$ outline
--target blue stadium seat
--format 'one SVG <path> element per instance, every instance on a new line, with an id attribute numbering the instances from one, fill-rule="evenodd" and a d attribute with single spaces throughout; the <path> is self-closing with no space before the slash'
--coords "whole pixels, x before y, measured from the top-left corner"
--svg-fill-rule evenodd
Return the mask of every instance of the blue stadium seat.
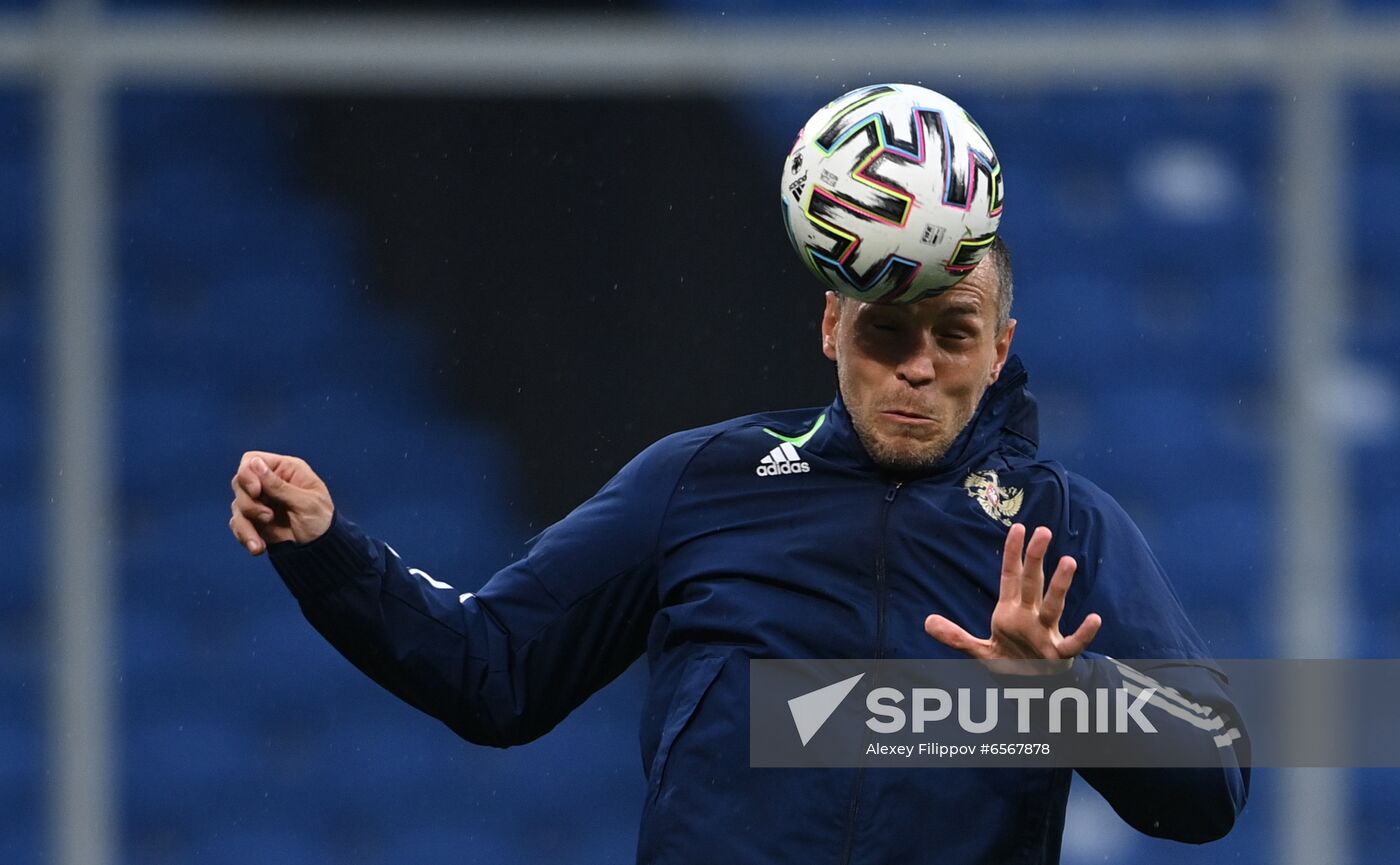
<path id="1" fill-rule="evenodd" d="M 47 827 L 38 806 L 33 804 L 25 807 L 6 807 L 0 815 L 0 861 L 19 863 L 33 863 L 49 861 L 45 831 Z"/>
<path id="2" fill-rule="evenodd" d="M 175 611 L 134 603 L 123 608 L 123 657 L 128 692 L 145 706 L 167 712 L 214 709 L 255 727 L 273 713 L 291 710 L 308 700 L 330 699 L 346 688 L 363 685 L 357 673 L 303 621 L 285 590 L 280 585 L 268 585 L 268 597 L 282 600 L 283 608 L 274 614 L 213 616 Z"/>
<path id="3" fill-rule="evenodd" d="M 1353 297 L 1347 302 L 1353 314 L 1349 318 L 1344 334 L 1358 358 L 1367 363 L 1378 365 L 1394 377 L 1400 378 L 1400 353 L 1395 350 L 1395 333 L 1400 330 L 1400 290 L 1397 286 L 1397 275 L 1400 271 L 1400 245 L 1393 241 L 1400 233 L 1400 215 L 1393 212 L 1393 208 L 1375 206 L 1374 202 L 1395 200 L 1389 196 L 1400 195 L 1400 162 L 1363 164 L 1357 169 L 1360 176 L 1352 186 L 1354 195 L 1359 199 L 1353 205 L 1353 213 L 1361 214 L 1352 241 L 1350 264 L 1354 270 Z"/>
<path id="4" fill-rule="evenodd" d="M 33 190 L 22 173 L 26 163 L 14 161 L 0 164 L 0 312 L 0 394 L 16 395 L 36 390 L 42 374 L 43 317 L 36 271 L 36 238 L 31 215 L 37 208 L 37 203 L 25 194 L 14 194 L 14 190 Z M 4 126 L 4 100 L 0 98 L 0 127 Z M 0 430 L 0 439 L 5 439 L 14 432 Z M 0 491 L 4 487 L 6 475 L 0 471 Z M 0 440 L 0 455 L 7 446 Z"/>
<path id="5" fill-rule="evenodd" d="M 303 279 L 327 292 L 349 283 L 354 256 L 349 228 L 331 209 L 276 191 L 257 191 L 241 175 L 210 166 L 169 166 L 153 173 L 124 199 L 117 227 L 123 280 L 132 291 L 129 295 L 153 311 L 159 302 L 179 306 L 193 291 L 198 296 L 218 285 L 242 285 L 256 292 L 250 300 L 277 298 L 256 286 L 290 278 Z M 234 299 L 220 296 L 210 300 L 225 310 Z M 325 311 L 329 316 L 338 312 L 338 305 L 330 304 Z M 223 323 L 241 323 L 247 316 L 240 315 Z"/>
<path id="6" fill-rule="evenodd" d="M 1166 516 L 1158 525 L 1151 543 L 1193 624 L 1205 640 L 1212 655 L 1219 657 L 1254 657 L 1263 654 L 1274 606 L 1265 600 L 1276 578 L 1274 549 L 1277 540 L 1269 529 L 1279 523 L 1257 500 L 1235 497 L 1226 492 L 1218 494 L 1203 493 L 1200 501 Z"/>
<path id="7" fill-rule="evenodd" d="M 117 635 L 121 652 L 120 659 L 128 681 L 128 687 L 135 693 L 145 692 L 139 703 L 181 701 L 188 698 L 174 690 L 163 690 L 168 682 L 180 674 L 195 682 L 206 681 L 207 672 L 193 669 L 190 646 L 194 641 L 188 616 L 172 615 L 144 603 L 144 596 L 150 591 L 138 584 L 122 586 L 121 620 Z"/>
<path id="8" fill-rule="evenodd" d="M 33 279 L 41 225 L 34 215 L 40 212 L 38 167 L 32 159 L 12 158 L 0 161 L 0 273 L 10 280 Z"/>
<path id="9" fill-rule="evenodd" d="M 1129 300 L 1128 287 L 1108 280 L 1085 275 L 1056 277 L 1027 275 L 1020 270 L 1014 314 L 1021 322 L 1015 335 L 1014 350 L 1025 359 L 1033 377 L 1033 383 L 1066 380 L 1087 386 L 1103 380 L 1096 372 L 1117 363 L 1136 349 L 1137 335 L 1128 330 L 1123 311 Z"/>
<path id="10" fill-rule="evenodd" d="M 413 405 L 422 405 L 431 397 L 436 371 L 417 353 L 366 351 L 366 346 L 392 344 L 397 333 L 392 325 L 378 325 L 340 313 L 308 313 L 296 318 L 271 315 L 243 322 L 245 308 L 231 295 L 222 312 L 200 313 L 210 321 L 203 325 L 191 320 L 149 317 L 128 312 L 122 328 L 123 378 L 142 387 L 175 386 L 230 405 L 239 416 L 261 421 L 268 411 L 288 412 L 287 405 L 334 413 L 342 402 L 359 402 L 390 414 Z M 284 284 L 291 293 L 305 290 L 308 286 L 301 282 Z"/>
<path id="11" fill-rule="evenodd" d="M 225 472 L 224 484 L 216 494 L 206 490 L 185 509 L 157 510 L 129 522 L 122 556 L 123 594 L 130 609 L 178 615 L 183 619 L 250 621 L 268 613 L 288 609 L 292 603 L 266 559 L 252 559 L 237 544 L 228 527 L 230 493 L 224 494 L 231 468 Z"/>
<path id="12" fill-rule="evenodd" d="M 366 531 L 388 543 L 404 557 L 405 562 L 457 587 L 461 591 L 475 591 L 497 570 L 508 564 L 512 554 L 520 550 L 525 539 L 489 499 L 478 498 L 474 491 L 463 490 L 454 498 L 415 496 L 406 501 L 377 503 L 362 514 L 350 514 L 351 518 L 362 522 Z"/>
<path id="13" fill-rule="evenodd" d="M 327 482 L 337 500 L 349 513 L 362 514 L 374 507 L 393 509 L 409 506 L 414 497 L 478 501 L 488 508 L 497 507 L 516 492 L 508 448 L 499 435 L 484 427 L 476 427 L 435 416 L 428 408 L 401 406 L 400 395 L 344 390 L 308 398 L 302 409 L 264 416 L 241 432 L 243 441 L 255 443 L 258 449 L 303 455 Z"/>
<path id="14" fill-rule="evenodd" d="M 1400 793 L 1400 773 L 1392 769 L 1354 769 L 1348 773 L 1355 786 L 1354 816 L 1349 829 L 1354 848 L 1355 861 L 1380 863 L 1388 860 L 1400 843 L 1400 823 L 1395 818 L 1394 804 Z"/>
<path id="15" fill-rule="evenodd" d="M 467 863 L 522 862 L 544 861 L 521 849 L 520 826 L 516 821 L 474 832 L 444 821 L 436 826 L 415 825 L 408 829 L 397 828 L 386 841 L 386 847 L 392 850 L 394 860 L 405 865 L 429 865 L 450 861 Z"/>
<path id="16" fill-rule="evenodd" d="M 1269 455 L 1261 442 L 1235 441 L 1226 431 L 1212 402 L 1194 391 L 1182 388 L 1146 388 L 1103 394 L 1095 412 L 1102 451 L 1087 454 L 1091 467 L 1085 472 L 1111 490 L 1143 485 L 1170 501 L 1185 502 L 1222 490 L 1259 497 L 1264 493 Z"/>
<path id="17" fill-rule="evenodd" d="M 1396 287 L 1396 273 L 1400 271 L 1400 246 L 1393 242 L 1400 230 L 1400 216 L 1393 207 L 1378 206 L 1400 194 L 1400 163 L 1393 145 L 1400 133 L 1400 114 L 1395 109 L 1395 92 L 1382 90 L 1354 94 L 1350 99 L 1355 119 L 1350 156 L 1351 176 L 1346 188 L 1349 194 L 1349 213 L 1356 215 L 1347 235 L 1353 247 L 1349 250 L 1356 279 L 1349 307 L 1355 312 L 1348 323 L 1348 334 L 1361 358 L 1384 365 L 1394 374 L 1400 375 L 1400 359 L 1394 349 L 1394 334 L 1400 326 L 1400 293 Z"/>
<path id="18" fill-rule="evenodd" d="M 197 861 L 214 865 L 245 865 L 250 862 L 266 863 L 266 865 L 312 865 L 332 860 L 325 839 L 304 831 L 296 823 L 288 821 L 281 826 L 274 823 L 244 827 L 233 827 L 203 839 L 198 848 Z"/>
<path id="19" fill-rule="evenodd" d="M 210 797 L 219 797 L 222 791 L 235 786 L 256 786 L 258 780 L 252 771 L 253 731 L 207 708 L 203 710 L 160 712 L 144 706 L 128 714 L 127 732 L 123 742 L 123 775 L 128 792 L 143 808 L 183 814 L 188 818 L 201 819 L 199 812 L 209 809 Z"/>
<path id="20" fill-rule="evenodd" d="M 216 277 L 197 276 L 179 284 L 177 296 L 171 293 L 140 298 L 148 306 L 143 315 L 132 318 L 124 332 L 128 348 L 139 362 L 146 352 L 158 352 L 157 358 L 222 364 L 242 372 L 241 362 L 260 361 L 265 372 L 270 351 L 294 363 L 308 361 L 327 346 L 346 343 L 359 334 L 346 330 L 346 303 L 327 303 L 327 296 L 345 288 L 309 274 L 279 273 L 270 267 L 266 273 Z"/>
<path id="21" fill-rule="evenodd" d="M 213 396 L 191 388 L 146 386 L 127 389 L 118 407 L 119 445 L 115 454 L 121 487 L 152 503 L 180 499 L 187 501 L 218 494 L 216 490 L 227 489 L 232 470 L 237 468 L 237 445 L 228 435 L 233 409 Z"/>
<path id="22" fill-rule="evenodd" d="M 1375 268 L 1383 274 L 1392 275 L 1400 264 L 1400 253 L 1395 244 L 1385 241 L 1395 237 L 1400 225 L 1400 216 L 1391 208 L 1377 205 L 1383 202 L 1393 201 L 1400 192 L 1400 162 L 1396 162 L 1393 153 L 1373 160 L 1363 161 L 1353 169 L 1357 173 L 1350 189 L 1353 211 L 1358 214 L 1355 236 L 1358 243 L 1359 262 L 1363 268 Z"/>
<path id="23" fill-rule="evenodd" d="M 42 600 L 45 581 L 43 554 L 45 539 L 45 513 L 32 488 L 6 489 L 0 486 L 0 548 L 5 549 L 5 567 L 0 570 L 0 610 L 29 611 L 35 609 Z M 4 634 L 0 634 L 0 644 L 3 644 Z"/>
<path id="24" fill-rule="evenodd" d="M 0 420 L 0 497 L 10 487 L 20 484 L 33 475 L 33 467 L 27 464 L 38 458 L 37 418 L 40 411 L 39 388 L 43 373 L 41 351 L 43 321 L 39 307 L 37 287 L 30 275 L 25 274 L 33 255 L 32 249 L 0 251 Z M 0 236 L 8 232 L 7 221 L 26 222 L 20 215 L 29 212 L 23 203 L 10 203 L 20 209 L 11 211 L 0 199 Z M 0 188 L 6 179 L 0 171 Z"/>
<path id="25" fill-rule="evenodd" d="M 39 135 L 41 130 L 39 113 L 41 104 L 34 90 L 6 89 L 0 91 L 0 162 L 17 159 L 34 160 L 40 151 Z M 8 0 L 13 4 L 12 8 L 27 7 L 32 8 L 38 5 L 38 0 Z"/>
<path id="26" fill-rule="evenodd" d="M 1261 500 L 1234 496 L 1227 489 L 1200 496 L 1196 502 L 1173 513 L 1160 525 L 1158 555 L 1184 594 L 1189 592 L 1198 603 L 1232 608 L 1239 612 L 1242 603 L 1265 596 L 1274 576 L 1272 550 L 1277 540 L 1269 529 L 1279 522 L 1264 508 Z"/>
<path id="27" fill-rule="evenodd" d="M 1356 543 L 1347 549 L 1352 559 L 1345 563 L 1354 582 L 1353 595 L 1359 633 L 1355 635 L 1358 644 L 1356 653 L 1361 657 L 1400 658 L 1400 590 L 1393 575 L 1395 539 L 1400 531 L 1400 506 L 1394 497 L 1397 490 L 1395 486 L 1383 487 L 1367 484 L 1365 489 L 1355 490 L 1349 504 L 1356 529 Z"/>
<path id="28" fill-rule="evenodd" d="M 1080 387 L 1110 391 L 1123 389 L 1125 381 L 1133 386 L 1197 385 L 1203 391 L 1218 391 L 1224 386 L 1249 388 L 1267 380 L 1276 354 L 1270 350 L 1273 313 L 1264 302 L 1268 292 L 1256 278 L 1236 277 L 1229 284 L 1162 277 L 1156 279 L 1126 276 L 1119 280 L 1069 275 L 1037 280 L 1029 275 L 1019 278 L 1015 315 L 1020 321 L 1013 348 L 1027 359 L 1037 382 L 1062 378 L 1075 381 Z M 1103 376 L 1106 367 L 1118 371 L 1121 375 Z"/>
<path id="29" fill-rule="evenodd" d="M 0 425 L 0 496 L 13 496 L 21 490 L 28 489 L 40 475 L 39 463 L 45 456 L 37 445 L 40 441 L 40 408 L 33 392 L 4 388 L 0 393 L 0 417 L 5 419 Z"/>
<path id="30" fill-rule="evenodd" d="M 184 90 L 141 90 L 121 95 L 116 110 L 117 152 L 124 174 L 138 178 L 172 164 L 217 166 L 221 171 L 235 171 L 266 184 L 270 178 L 284 185 L 290 181 L 292 154 L 286 143 L 292 135 L 291 118 L 269 111 L 259 97 Z M 152 0 L 151 5 L 211 6 L 215 4 L 190 0 L 172 0 L 164 4 Z"/>
<path id="31" fill-rule="evenodd" d="M 298 406 L 285 388 L 245 383 L 247 407 L 221 393 L 176 380 L 153 381 L 131 388 L 119 407 L 120 445 L 116 454 L 123 491 L 141 507 L 178 498 L 223 496 L 245 448 L 301 455 L 327 480 L 338 500 L 343 494 L 357 501 L 403 501 L 410 493 L 485 498 L 510 490 L 511 476 L 501 440 L 489 431 L 435 418 L 430 410 L 412 407 L 390 381 L 342 383 L 303 398 Z"/>
<path id="32" fill-rule="evenodd" d="M 45 694 L 43 684 L 36 675 L 27 681 L 16 682 L 8 671 L 0 681 L 3 706 L 0 710 L 0 803 L 7 812 L 10 807 L 23 808 L 33 805 L 40 791 L 36 788 L 44 774 L 45 741 L 43 727 Z"/>
<path id="33" fill-rule="evenodd" d="M 0 862 L 38 862 L 43 830 L 42 814 L 46 748 L 45 712 L 47 704 L 47 602 L 44 563 L 44 511 L 31 485 L 0 475 L 0 549 L 5 550 L 5 565 L 0 571 Z M 0 428 L 11 421 L 0 397 Z"/>

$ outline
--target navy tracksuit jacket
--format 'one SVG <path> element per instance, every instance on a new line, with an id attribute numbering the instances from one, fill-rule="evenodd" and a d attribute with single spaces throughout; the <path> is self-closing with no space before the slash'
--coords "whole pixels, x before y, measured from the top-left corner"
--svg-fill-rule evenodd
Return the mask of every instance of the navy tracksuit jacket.
<path id="1" fill-rule="evenodd" d="M 1070 774 L 1064 769 L 781 769 L 749 767 L 748 660 L 755 658 L 961 658 L 925 634 L 925 616 L 939 612 L 976 634 L 986 634 L 998 592 L 1002 545 L 1011 519 L 1055 532 L 1047 563 L 1067 553 L 1079 561 L 1062 626 L 1069 633 L 1092 611 L 1105 620 L 1089 654 L 1168 660 L 1174 688 L 1223 712 L 1232 710 L 1221 676 L 1195 663 L 1206 651 L 1140 532 L 1113 499 L 1089 482 L 1036 455 L 1036 409 L 1021 362 L 1013 357 L 941 464 L 921 476 L 893 478 L 871 463 L 839 398 L 827 408 L 758 414 L 668 436 L 633 459 L 599 493 L 531 541 L 526 554 L 459 601 L 463 588 L 436 588 L 338 513 L 328 533 L 311 543 L 274 545 L 271 558 L 312 624 L 344 655 L 379 683 L 473 742 L 506 747 L 539 737 L 646 652 L 652 677 L 641 725 L 641 751 L 649 782 L 639 840 L 638 860 L 647 863 L 733 863 L 1013 865 L 1058 862 Z M 1152 721 L 1217 768 L 1080 770 L 1127 822 L 1146 833 L 1186 841 L 1207 841 L 1228 833 L 1247 796 L 1248 778 L 1232 746 L 1160 712 Z"/>

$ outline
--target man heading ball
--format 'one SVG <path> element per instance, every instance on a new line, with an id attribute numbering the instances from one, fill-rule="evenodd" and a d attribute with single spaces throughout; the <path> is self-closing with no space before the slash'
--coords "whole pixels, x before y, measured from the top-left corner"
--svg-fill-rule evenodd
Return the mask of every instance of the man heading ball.
<path id="1" fill-rule="evenodd" d="M 912 658 L 1045 659 L 1073 669 L 1079 656 L 1167 659 L 1179 695 L 1230 712 L 1230 699 L 1159 565 L 1131 520 L 1105 492 L 1037 453 L 1036 403 L 1026 389 L 1027 372 L 1010 352 L 1015 332 L 1010 258 L 1000 241 L 957 287 L 910 305 L 872 305 L 828 293 L 821 326 L 822 350 L 837 365 L 838 393 L 830 406 L 749 416 L 667 436 L 638 455 L 592 498 L 533 540 L 524 556 L 490 577 L 427 581 L 335 509 L 328 487 L 301 458 L 264 452 L 246 453 L 233 480 L 232 533 L 255 555 L 266 551 L 311 623 L 363 672 L 472 742 L 505 747 L 538 738 L 645 652 L 651 676 L 640 728 L 648 784 L 637 855 L 645 863 L 1057 863 L 1071 772 L 1057 768 L 780 769 L 750 768 L 748 661 L 773 658 Z M 1152 721 L 1209 769 L 1080 769 L 1128 823 L 1147 834 L 1191 842 L 1209 841 L 1228 833 L 1245 802 L 1249 777 L 1230 744 L 1163 710 Z M 806 471 L 756 472 L 795 459 Z"/>

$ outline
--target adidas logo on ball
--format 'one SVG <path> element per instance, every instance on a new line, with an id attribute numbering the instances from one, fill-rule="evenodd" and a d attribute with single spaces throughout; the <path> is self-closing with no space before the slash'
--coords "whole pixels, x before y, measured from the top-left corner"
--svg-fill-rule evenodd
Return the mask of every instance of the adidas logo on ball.
<path id="1" fill-rule="evenodd" d="M 760 461 L 756 469 L 756 474 L 760 476 L 770 476 L 810 472 L 810 465 L 802 459 L 795 447 L 790 442 L 785 442 L 775 447 Z"/>

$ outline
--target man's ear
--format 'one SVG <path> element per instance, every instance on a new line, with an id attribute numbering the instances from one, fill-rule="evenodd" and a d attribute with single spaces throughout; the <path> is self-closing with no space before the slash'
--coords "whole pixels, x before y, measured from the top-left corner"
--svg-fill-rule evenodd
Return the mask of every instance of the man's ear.
<path id="1" fill-rule="evenodd" d="M 1008 358 L 1017 323 L 1016 319 L 1010 319 L 1004 331 L 997 336 L 995 346 L 996 358 L 992 367 L 988 383 L 989 385 L 997 380 Z"/>
<path id="2" fill-rule="evenodd" d="M 835 291 L 827 291 L 825 298 L 825 306 L 821 327 L 822 349 L 824 355 L 831 360 L 836 361 L 836 333 L 841 311 L 841 298 Z"/>

